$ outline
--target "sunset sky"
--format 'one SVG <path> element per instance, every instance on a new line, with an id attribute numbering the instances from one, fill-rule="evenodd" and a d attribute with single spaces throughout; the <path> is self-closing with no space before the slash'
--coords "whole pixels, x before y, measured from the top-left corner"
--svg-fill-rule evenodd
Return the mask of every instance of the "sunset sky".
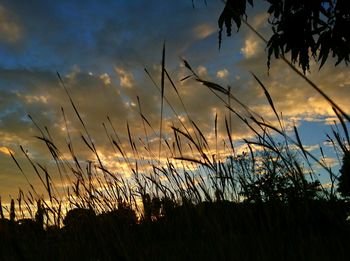
<path id="1" fill-rule="evenodd" d="M 317 154 L 318 145 L 323 145 L 331 165 L 337 163 L 324 144 L 335 116 L 330 106 L 298 76 L 281 61 L 273 60 L 269 74 L 266 64 L 265 44 L 243 25 L 239 32 L 229 38 L 223 37 L 222 48 L 218 51 L 218 34 L 217 21 L 224 4 L 218 0 L 207 0 L 207 7 L 202 0 L 195 0 L 193 9 L 191 0 L 167 1 L 156 0 L 112 1 L 42 1 L 38 0 L 24 1 L 3 0 L 0 4 L 0 194 L 4 201 L 9 199 L 9 195 L 16 196 L 19 188 L 27 188 L 26 181 L 9 155 L 11 149 L 33 184 L 39 183 L 20 151 L 19 144 L 35 159 L 49 168 L 52 162 L 43 143 L 34 137 L 41 135 L 27 116 L 29 114 L 40 127 L 47 126 L 55 141 L 66 152 L 66 131 L 60 107 L 65 109 L 71 134 L 83 161 L 91 158 L 80 136 L 83 131 L 55 72 L 60 74 L 101 154 L 112 166 L 115 155 L 110 149 L 110 144 L 102 125 L 110 117 L 126 148 L 128 144 L 126 122 L 130 125 L 133 138 L 145 137 L 137 100 L 138 95 L 144 114 L 157 132 L 159 128 L 160 110 L 160 94 L 144 70 L 146 67 L 159 86 L 163 41 L 166 45 L 166 67 L 174 82 L 190 115 L 208 139 L 214 143 L 214 118 L 218 114 L 219 135 L 225 136 L 224 117 L 229 114 L 222 102 L 203 86 L 192 79 L 180 82 L 189 73 L 180 59 L 185 58 L 200 77 L 220 84 L 225 87 L 230 86 L 233 94 L 268 120 L 274 121 L 274 117 L 262 90 L 251 75 L 250 71 L 257 75 L 267 87 L 278 111 L 283 113 L 286 125 L 298 125 L 302 141 Z M 318 86 L 337 102 L 345 111 L 349 112 L 350 79 L 349 68 L 342 64 L 335 67 L 331 57 L 320 71 L 314 61 L 309 76 Z M 253 9 L 248 7 L 248 21 L 268 39 L 270 31 L 265 6 L 258 6 Z M 244 123 L 232 117 L 232 136 L 238 147 L 242 138 L 251 138 Z M 185 123 L 184 110 L 170 84 L 166 81 L 165 94 Z M 169 106 L 165 102 L 164 119 L 164 136 L 171 136 L 170 124 L 179 125 Z"/>

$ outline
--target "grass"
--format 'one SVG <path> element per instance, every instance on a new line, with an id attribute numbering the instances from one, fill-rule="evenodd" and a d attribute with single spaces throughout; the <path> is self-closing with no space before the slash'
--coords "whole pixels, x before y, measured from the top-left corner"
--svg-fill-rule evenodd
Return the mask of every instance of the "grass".
<path id="1" fill-rule="evenodd" d="M 251 74 L 260 86 L 276 118 L 275 125 L 244 104 L 227 89 L 215 83 L 200 78 L 187 61 L 183 61 L 190 74 L 185 80 L 193 79 L 206 87 L 219 99 L 232 115 L 239 118 L 255 136 L 249 140 L 245 139 L 246 151 L 238 154 L 231 136 L 231 118 L 225 118 L 226 137 L 219 137 L 217 117 L 214 122 L 215 149 L 190 116 L 173 80 L 165 67 L 165 44 L 162 53 L 161 81 L 160 88 L 146 69 L 144 69 L 160 93 L 162 103 L 161 107 L 159 132 L 149 123 L 138 98 L 139 113 L 144 132 L 144 139 L 136 140 L 128 124 L 126 125 L 129 148 L 125 147 L 109 116 L 103 126 L 111 148 L 132 176 L 128 179 L 109 167 L 103 159 L 62 78 L 58 76 L 82 129 L 81 140 L 94 157 L 93 161 L 82 161 L 76 154 L 64 108 L 62 114 L 67 132 L 67 147 L 71 157 L 66 157 L 53 139 L 48 128 L 42 127 L 30 116 L 39 133 L 37 138 L 44 143 L 50 152 L 55 163 L 59 177 L 57 181 L 46 167 L 32 159 L 25 149 L 21 147 L 22 152 L 30 164 L 47 194 L 43 197 L 30 182 L 25 172 L 11 152 L 11 157 L 32 189 L 27 192 L 20 190 L 16 203 L 12 200 L 10 209 L 1 206 L 0 233 L 1 259 L 6 260 L 70 260 L 74 259 L 99 260 L 219 260 L 233 259 L 242 260 L 269 260 L 273 259 L 294 260 L 346 260 L 349 225 L 346 220 L 349 209 L 348 202 L 336 191 L 338 175 L 327 165 L 323 153 L 320 159 L 304 148 L 296 126 L 292 133 L 286 129 L 283 118 L 277 111 L 267 88 L 256 75 Z M 344 155 L 348 152 L 349 145 L 348 124 L 349 118 L 335 102 L 322 92 L 325 99 L 330 103 L 339 121 L 333 128 L 328 138 L 334 146 L 334 150 Z M 168 106 L 179 121 L 172 126 L 173 135 L 172 142 L 163 135 L 162 126 L 164 106 Z M 185 124 L 165 95 L 166 82 L 174 89 L 190 124 Z M 315 163 L 329 175 L 330 187 L 325 187 L 318 178 Z M 149 137 L 158 135 L 158 152 L 154 151 Z M 301 75 L 316 91 L 320 92 L 305 76 Z M 4 218 L 8 209 L 9 219 Z M 221 138 L 224 145 L 220 149 Z M 25 220 L 26 213 L 31 217 Z"/>

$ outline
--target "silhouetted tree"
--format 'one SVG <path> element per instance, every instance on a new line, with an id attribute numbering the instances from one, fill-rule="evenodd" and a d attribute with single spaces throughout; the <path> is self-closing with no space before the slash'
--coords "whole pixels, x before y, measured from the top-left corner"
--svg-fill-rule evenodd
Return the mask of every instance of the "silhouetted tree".
<path id="1" fill-rule="evenodd" d="M 339 180 L 338 188 L 338 192 L 344 197 L 350 197 L 350 152 L 348 151 L 346 151 L 343 157 L 342 166 L 340 170 L 341 175 L 340 176 L 338 182 Z"/>
<path id="2" fill-rule="evenodd" d="M 350 0 L 264 0 L 270 5 L 267 11 L 270 15 L 269 22 L 272 27 L 273 33 L 267 44 L 268 54 L 268 67 L 270 64 L 271 57 L 273 53 L 276 58 L 287 53 L 291 52 L 291 59 L 293 63 L 297 62 L 304 72 L 309 69 L 310 58 L 313 57 L 320 63 L 320 68 L 324 65 L 330 53 L 337 59 L 336 64 L 343 62 L 347 65 L 350 60 Z M 219 27 L 219 45 L 220 47 L 223 27 L 226 27 L 227 36 L 231 36 L 232 26 L 232 21 L 236 24 L 238 32 L 243 19 L 247 18 L 246 11 L 247 1 L 252 7 L 255 0 L 227 0 L 224 9 L 221 14 L 218 21 Z"/>

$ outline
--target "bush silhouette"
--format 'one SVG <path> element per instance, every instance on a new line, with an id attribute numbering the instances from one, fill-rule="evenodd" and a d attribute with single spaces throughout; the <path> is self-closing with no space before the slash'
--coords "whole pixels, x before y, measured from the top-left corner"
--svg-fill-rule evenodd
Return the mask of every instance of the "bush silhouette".
<path id="1" fill-rule="evenodd" d="M 350 197 L 350 153 L 349 151 L 345 151 L 342 162 L 342 166 L 340 170 L 340 174 L 341 174 L 338 180 L 339 181 L 338 188 L 338 192 L 344 197 Z"/>
<path id="2" fill-rule="evenodd" d="M 69 210 L 65 217 L 63 221 L 63 223 L 66 227 L 73 228 L 82 227 L 91 225 L 93 221 L 95 221 L 96 216 L 95 212 L 92 209 L 76 208 L 75 209 Z"/>

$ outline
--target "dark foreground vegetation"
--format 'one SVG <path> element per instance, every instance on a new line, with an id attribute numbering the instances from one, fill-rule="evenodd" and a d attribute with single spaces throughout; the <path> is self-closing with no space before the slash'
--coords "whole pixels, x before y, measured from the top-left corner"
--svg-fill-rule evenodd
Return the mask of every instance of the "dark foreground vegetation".
<path id="1" fill-rule="evenodd" d="M 348 260 L 350 226 L 346 220 L 349 207 L 347 203 L 340 201 L 308 201 L 285 204 L 276 202 L 258 203 L 234 203 L 226 201 L 204 202 L 194 205 L 189 203 L 177 206 L 168 200 L 154 199 L 152 207 L 152 215 L 137 221 L 135 212 L 125 206 L 120 206 L 117 210 L 97 215 L 90 209 L 74 209 L 69 211 L 65 218 L 63 227 L 49 226 L 44 229 L 40 213 L 36 214 L 36 221 L 28 219 L 15 221 L 6 219 L 0 219 L 0 234 L 1 260 Z"/>

